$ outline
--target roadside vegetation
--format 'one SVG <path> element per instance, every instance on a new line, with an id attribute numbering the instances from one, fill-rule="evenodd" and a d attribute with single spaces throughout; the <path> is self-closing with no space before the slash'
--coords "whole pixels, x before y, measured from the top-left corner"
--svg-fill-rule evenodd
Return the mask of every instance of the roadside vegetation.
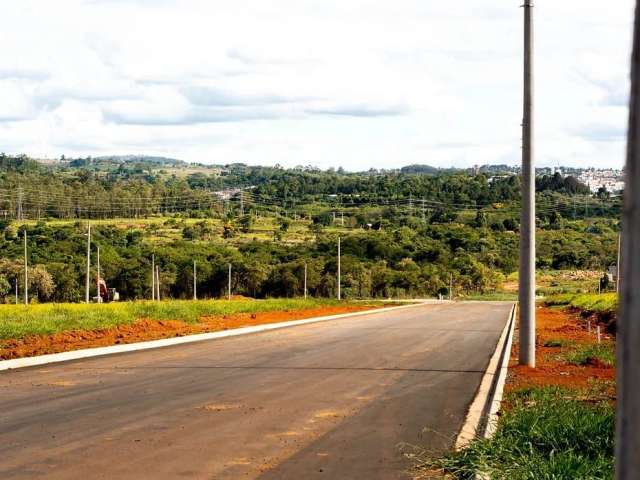
<path id="1" fill-rule="evenodd" d="M 130 325 L 139 320 L 161 321 L 176 320 L 189 324 L 195 324 L 205 317 L 219 317 L 267 312 L 303 311 L 316 308 L 355 305 L 360 306 L 377 304 L 375 302 L 351 304 L 328 300 L 310 299 L 271 299 L 267 300 L 232 300 L 174 301 L 148 302 L 127 302 L 107 304 L 43 304 L 27 306 L 0 305 L 0 340 L 17 339 L 37 335 L 50 335 L 62 332 L 75 331 L 101 330 L 124 325 Z"/>
<path id="2" fill-rule="evenodd" d="M 615 366 L 616 360 L 615 344 L 611 342 L 606 342 L 606 343 L 586 345 L 582 345 L 575 348 L 564 354 L 566 361 L 575 365 L 588 365 L 594 363 L 607 366 Z"/>
<path id="3" fill-rule="evenodd" d="M 526 367 L 517 366 L 518 344 L 514 342 L 510 367 L 505 388 L 505 397 L 494 435 L 491 439 L 475 439 L 468 447 L 437 458 L 429 457 L 423 459 L 418 471 L 428 473 L 419 478 L 451 478 L 461 480 L 484 478 L 495 480 L 531 480 L 535 479 L 572 480 L 579 479 L 606 480 L 613 479 L 616 387 L 615 382 L 615 337 L 603 333 L 599 342 L 594 328 L 589 329 L 587 321 L 573 308 L 558 308 L 557 305 L 568 307 L 574 297 L 580 305 L 602 304 L 602 299 L 594 299 L 597 295 L 569 295 L 550 302 L 553 306 L 542 306 L 537 311 L 537 368 L 533 370 Z"/>
<path id="4" fill-rule="evenodd" d="M 615 408 L 608 400 L 584 401 L 585 398 L 599 398 L 599 390 L 579 390 L 557 387 L 538 387 L 513 392 L 507 397 L 502 416 L 495 434 L 491 439 L 474 441 L 469 447 L 461 451 L 452 453 L 430 464 L 429 468 L 439 468 L 456 479 L 465 480 L 475 479 L 478 472 L 494 480 L 515 480 L 548 479 L 566 480 L 585 479 L 608 479 L 613 477 L 613 461 Z"/>
<path id="5" fill-rule="evenodd" d="M 615 314 L 618 309 L 618 295 L 615 293 L 608 293 L 604 294 L 571 294 L 555 296 L 546 299 L 545 304 L 552 306 L 563 306 L 572 307 L 580 310 L 586 314 Z"/>

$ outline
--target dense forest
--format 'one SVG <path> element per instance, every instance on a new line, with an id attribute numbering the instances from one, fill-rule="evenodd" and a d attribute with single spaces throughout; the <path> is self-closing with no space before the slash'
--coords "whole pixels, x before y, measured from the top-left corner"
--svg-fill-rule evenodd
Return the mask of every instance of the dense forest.
<path id="1" fill-rule="evenodd" d="M 334 296 L 336 292 L 337 250 L 338 236 L 342 241 L 342 291 L 346 297 L 431 296 L 448 293 L 451 283 L 456 294 L 486 293 L 497 289 L 518 267 L 519 176 L 512 174 L 407 171 L 360 173 L 232 165 L 223 169 L 195 168 L 170 161 L 71 160 L 47 166 L 27 158 L 0 155 L 0 301 L 11 302 L 23 288 L 24 235 L 26 230 L 30 290 L 34 301 L 80 301 L 84 295 L 87 220 L 92 220 L 92 259 L 100 248 L 102 277 L 126 299 L 150 298 L 152 254 L 160 267 L 162 297 L 189 298 L 192 294 L 194 260 L 198 268 L 198 290 L 202 296 L 217 297 L 225 294 L 229 263 L 232 267 L 233 293 L 254 297 L 296 296 L 303 293 L 305 263 L 311 296 Z M 574 178 L 557 175 L 538 177 L 538 268 L 602 270 L 615 263 L 620 200 L 604 194 L 594 195 Z"/>

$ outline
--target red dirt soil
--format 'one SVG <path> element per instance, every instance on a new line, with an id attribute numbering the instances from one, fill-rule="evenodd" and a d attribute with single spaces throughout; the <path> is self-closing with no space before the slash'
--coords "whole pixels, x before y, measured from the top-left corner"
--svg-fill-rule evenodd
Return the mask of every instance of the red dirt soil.
<path id="1" fill-rule="evenodd" d="M 130 325 L 123 325 L 102 330 L 72 331 L 42 336 L 32 336 L 17 340 L 7 340 L 0 343 L 0 359 L 4 360 L 70 351 L 74 350 L 124 344 L 226 330 L 243 327 L 267 324 L 376 309 L 382 307 L 358 306 L 345 306 L 323 307 L 310 309 L 241 314 L 216 317 L 203 317 L 199 323 L 193 324 L 175 320 L 169 321 L 160 321 L 141 319 Z"/>
<path id="2" fill-rule="evenodd" d="M 613 385 L 616 373 L 615 368 L 604 364 L 596 360 L 584 366 L 571 365 L 559 358 L 560 354 L 578 345 L 592 344 L 596 342 L 595 333 L 588 333 L 586 321 L 577 314 L 566 311 L 551 309 L 547 307 L 537 307 L 537 317 L 536 340 L 537 357 L 536 370 L 518 365 L 518 342 L 514 341 L 508 378 L 505 390 L 509 391 L 532 386 L 561 386 L 583 388 L 595 381 L 604 381 Z M 543 345 L 550 340 L 558 340 L 574 342 L 575 346 L 547 347 Z M 611 336 L 603 335 L 603 341 L 614 341 Z"/>

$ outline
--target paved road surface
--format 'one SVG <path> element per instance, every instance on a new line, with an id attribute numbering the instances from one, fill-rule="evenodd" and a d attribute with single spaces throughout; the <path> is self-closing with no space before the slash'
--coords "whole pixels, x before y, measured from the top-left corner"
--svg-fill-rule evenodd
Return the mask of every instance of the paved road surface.
<path id="1" fill-rule="evenodd" d="M 439 451 L 452 445 L 512 307 L 505 303 L 471 303 L 448 305 L 432 305 L 219 340 L 0 373 L 0 477 L 4 479 L 176 479 L 392 479 L 410 478 L 405 472 L 412 465 L 400 452 L 399 445 L 404 442 Z"/>

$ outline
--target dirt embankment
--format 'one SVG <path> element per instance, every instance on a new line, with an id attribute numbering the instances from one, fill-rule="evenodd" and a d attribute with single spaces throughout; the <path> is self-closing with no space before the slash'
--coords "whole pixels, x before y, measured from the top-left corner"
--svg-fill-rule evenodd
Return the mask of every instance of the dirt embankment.
<path id="1" fill-rule="evenodd" d="M 561 386 L 582 388 L 587 387 L 597 381 L 609 384 L 611 391 L 615 390 L 615 367 L 609 366 L 595 359 L 591 360 L 584 365 L 574 365 L 567 362 L 563 355 L 569 350 L 597 343 L 594 328 L 589 333 L 587 321 L 574 312 L 551 309 L 547 307 L 537 307 L 536 347 L 537 351 L 537 368 L 533 369 L 518 365 L 518 342 L 514 340 L 508 380 L 506 387 L 507 391 L 534 386 Z M 604 335 L 604 341 L 611 342 L 615 339 L 609 335 Z"/>
<path id="2" fill-rule="evenodd" d="M 350 305 L 314 308 L 312 309 L 240 314 L 217 317 L 205 317 L 195 324 L 174 320 L 168 321 L 158 321 L 142 319 L 130 325 L 123 325 L 106 329 L 82 331 L 71 331 L 50 335 L 26 337 L 22 339 L 0 341 L 0 359 L 4 360 L 56 353 L 81 349 L 124 344 L 226 330 L 243 327 L 274 323 L 369 310 L 380 307 Z"/>
<path id="3" fill-rule="evenodd" d="M 592 312 L 583 310 L 575 307 L 568 307 L 567 311 L 572 314 L 582 317 L 586 321 L 590 321 L 594 324 L 601 324 L 605 329 L 608 334 L 615 335 L 617 331 L 617 312 L 615 311 Z"/>

